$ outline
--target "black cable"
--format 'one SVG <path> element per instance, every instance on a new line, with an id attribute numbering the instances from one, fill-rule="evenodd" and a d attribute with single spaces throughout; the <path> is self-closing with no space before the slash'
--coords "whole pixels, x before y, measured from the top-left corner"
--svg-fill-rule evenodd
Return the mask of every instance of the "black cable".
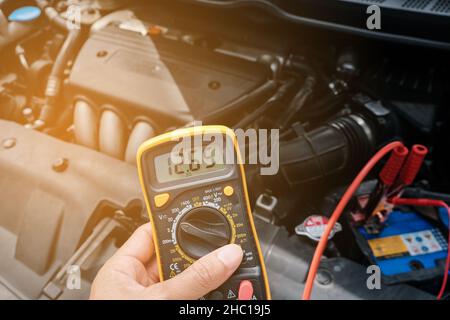
<path id="1" fill-rule="evenodd" d="M 274 91 L 277 87 L 277 82 L 271 79 L 266 82 L 251 92 L 240 97 L 236 100 L 223 107 L 208 114 L 200 119 L 203 123 L 212 123 L 226 116 L 234 113 L 241 110 L 245 106 L 252 104 L 261 99 L 260 97 L 266 97 Z"/>
<path id="2" fill-rule="evenodd" d="M 282 99 L 295 83 L 295 79 L 290 79 L 278 88 L 277 92 L 268 100 L 260 107 L 248 115 L 236 124 L 234 127 L 236 129 L 244 128 L 259 118 L 278 102 Z"/>
<path id="3" fill-rule="evenodd" d="M 282 130 L 286 129 L 289 124 L 291 123 L 294 118 L 303 108 L 311 95 L 312 95 L 314 87 L 316 83 L 316 79 L 312 76 L 308 76 L 305 81 L 304 85 L 294 98 L 290 104 L 286 112 L 282 115 L 281 120 L 280 126 Z"/>
<path id="4" fill-rule="evenodd" d="M 427 191 L 420 188 L 406 188 L 403 193 L 403 197 L 408 198 L 427 198 L 437 200 L 441 200 L 445 202 L 450 204 L 450 195 L 448 194 L 441 193 L 437 192 Z"/>
<path id="5" fill-rule="evenodd" d="M 302 115 L 302 119 L 312 120 L 325 114 L 330 113 L 343 104 L 347 96 L 346 92 L 337 96 L 330 94 L 325 95 L 324 97 L 310 105 L 307 108 Z"/>

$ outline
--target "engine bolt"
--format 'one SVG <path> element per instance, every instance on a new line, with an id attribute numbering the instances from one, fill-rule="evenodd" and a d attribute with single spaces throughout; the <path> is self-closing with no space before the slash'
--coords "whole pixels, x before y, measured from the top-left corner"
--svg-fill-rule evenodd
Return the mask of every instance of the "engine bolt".
<path id="1" fill-rule="evenodd" d="M 102 50 L 98 52 L 97 55 L 98 58 L 103 58 L 107 56 L 108 55 L 108 51 L 104 50 Z"/>
<path id="2" fill-rule="evenodd" d="M 209 88 L 212 90 L 217 90 L 221 88 L 221 83 L 217 81 L 211 81 L 209 84 Z"/>
<path id="3" fill-rule="evenodd" d="M 8 138 L 10 139 L 5 139 L 2 144 L 4 149 L 10 149 L 15 147 L 17 142 L 15 138 Z"/>
<path id="4" fill-rule="evenodd" d="M 22 110 L 22 114 L 28 123 L 33 123 L 35 120 L 34 113 L 32 108 L 27 107 Z"/>
<path id="5" fill-rule="evenodd" d="M 328 270 L 322 269 L 320 269 L 317 274 L 316 277 L 316 282 L 321 285 L 323 286 L 327 286 L 332 284 L 333 280 L 333 278 L 331 274 Z"/>
<path id="6" fill-rule="evenodd" d="M 61 173 L 67 170 L 69 166 L 69 160 L 65 158 L 62 158 L 58 159 L 53 163 L 52 168 L 55 172 Z"/>

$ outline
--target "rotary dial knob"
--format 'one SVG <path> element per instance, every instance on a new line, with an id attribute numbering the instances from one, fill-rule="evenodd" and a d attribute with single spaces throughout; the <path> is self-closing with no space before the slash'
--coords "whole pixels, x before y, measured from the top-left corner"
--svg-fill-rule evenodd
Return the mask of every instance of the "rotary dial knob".
<path id="1" fill-rule="evenodd" d="M 207 207 L 200 207 L 192 210 L 185 214 L 180 220 L 177 226 L 177 241 L 183 251 L 191 258 L 198 259 L 215 250 L 230 243 L 231 239 L 231 229 L 228 220 L 222 213 L 215 209 Z"/>

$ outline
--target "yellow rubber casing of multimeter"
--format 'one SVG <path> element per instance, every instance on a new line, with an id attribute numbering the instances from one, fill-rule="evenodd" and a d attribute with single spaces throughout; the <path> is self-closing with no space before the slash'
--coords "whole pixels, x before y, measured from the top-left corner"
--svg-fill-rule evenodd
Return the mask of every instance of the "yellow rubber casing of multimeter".
<path id="1" fill-rule="evenodd" d="M 253 285 L 253 300 L 271 300 L 269 285 L 265 265 L 254 223 L 250 205 L 244 168 L 237 139 L 233 131 L 225 126 L 202 126 L 179 129 L 156 137 L 144 143 L 138 150 L 137 161 L 139 176 L 152 227 L 159 272 L 161 281 L 171 278 L 182 272 L 204 254 L 212 244 L 220 243 L 224 245 L 234 243 L 241 245 L 244 251 L 244 261 L 232 277 L 222 286 L 204 298 L 218 300 L 238 300 L 241 283 Z M 203 181 L 203 176 L 190 179 L 191 184 L 184 183 L 183 179 L 160 183 L 155 176 L 161 175 L 162 168 L 156 168 L 156 161 L 161 164 L 160 158 L 173 147 L 174 142 L 184 138 L 219 134 L 226 139 L 231 139 L 237 162 L 230 171 L 234 173 L 234 178 L 220 178 Z M 220 226 L 221 230 L 211 232 L 216 226 Z M 214 198 L 210 203 L 204 200 Z M 202 235 L 206 240 L 202 242 Z"/>

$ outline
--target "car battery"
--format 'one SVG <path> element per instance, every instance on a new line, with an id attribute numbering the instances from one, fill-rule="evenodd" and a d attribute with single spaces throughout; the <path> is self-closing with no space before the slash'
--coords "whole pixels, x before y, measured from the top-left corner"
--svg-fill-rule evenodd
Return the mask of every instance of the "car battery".
<path id="1" fill-rule="evenodd" d="M 447 240 L 437 225 L 435 225 L 423 217 L 419 213 L 409 212 L 394 211 L 389 216 L 384 229 L 378 234 L 369 234 L 363 227 L 355 228 L 354 232 L 359 246 L 372 264 L 379 266 L 381 271 L 383 282 L 387 284 L 391 284 L 412 281 L 423 281 L 432 279 L 443 275 L 448 248 Z"/>

